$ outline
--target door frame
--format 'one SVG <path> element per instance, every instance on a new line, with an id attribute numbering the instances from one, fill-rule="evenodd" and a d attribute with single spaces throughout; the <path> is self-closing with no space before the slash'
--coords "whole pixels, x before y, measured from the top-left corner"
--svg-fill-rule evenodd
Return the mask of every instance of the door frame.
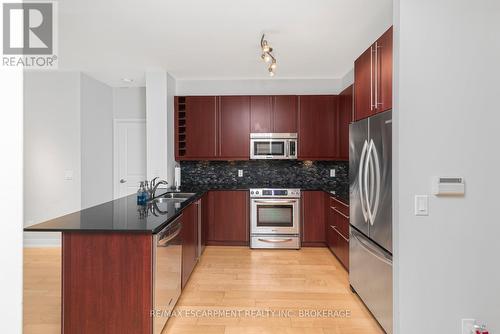
<path id="1" fill-rule="evenodd" d="M 143 123 L 146 124 L 146 118 L 114 118 L 113 121 L 113 199 L 116 199 L 120 197 L 120 192 L 119 185 L 117 181 L 118 173 L 119 171 L 118 166 L 119 162 L 118 157 L 118 126 L 122 124 L 139 124 Z"/>

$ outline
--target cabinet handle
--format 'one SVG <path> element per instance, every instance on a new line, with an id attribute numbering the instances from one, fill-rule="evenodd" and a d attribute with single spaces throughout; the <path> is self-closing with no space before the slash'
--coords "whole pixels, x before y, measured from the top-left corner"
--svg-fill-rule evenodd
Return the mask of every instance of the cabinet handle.
<path id="1" fill-rule="evenodd" d="M 374 106 L 373 99 L 374 101 L 373 94 L 373 51 L 373 46 L 371 46 L 370 49 L 370 108 L 372 112 L 373 110 Z"/>
<path id="2" fill-rule="evenodd" d="M 375 107 L 377 110 L 379 105 L 382 105 L 382 102 L 379 102 L 379 93 L 380 89 L 379 84 L 380 86 L 379 73 L 379 66 L 380 66 L 379 62 L 378 49 L 383 47 L 378 45 L 378 42 L 376 42 L 375 45 L 375 93 Z"/>
<path id="3" fill-rule="evenodd" d="M 336 226 L 330 225 L 331 228 L 336 232 L 347 242 L 349 242 L 349 239 L 344 236 L 337 228 Z"/>
<path id="4" fill-rule="evenodd" d="M 344 214 L 340 211 L 334 207 L 331 206 L 329 207 L 337 213 L 343 216 L 344 218 L 349 219 L 349 216 L 348 216 Z"/>
<path id="5" fill-rule="evenodd" d="M 283 239 L 266 239 L 258 238 L 259 241 L 269 243 L 283 243 L 292 241 L 292 239 L 291 238 Z"/>

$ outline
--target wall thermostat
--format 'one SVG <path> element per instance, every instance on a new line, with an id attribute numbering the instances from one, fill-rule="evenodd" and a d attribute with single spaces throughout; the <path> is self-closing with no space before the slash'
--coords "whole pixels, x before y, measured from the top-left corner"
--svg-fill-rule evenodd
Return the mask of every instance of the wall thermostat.
<path id="1" fill-rule="evenodd" d="M 465 186 L 464 179 L 460 177 L 438 177 L 434 180 L 433 189 L 433 194 L 437 196 L 461 196 L 465 194 Z"/>

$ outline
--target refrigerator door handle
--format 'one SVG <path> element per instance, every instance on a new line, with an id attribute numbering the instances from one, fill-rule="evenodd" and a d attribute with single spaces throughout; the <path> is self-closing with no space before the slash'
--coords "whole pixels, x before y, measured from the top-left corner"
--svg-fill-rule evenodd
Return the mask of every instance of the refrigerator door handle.
<path id="1" fill-rule="evenodd" d="M 364 144 L 362 150 L 359 167 L 359 174 L 358 176 L 359 182 L 358 181 L 359 186 L 360 198 L 362 213 L 366 224 L 368 221 L 368 213 L 365 205 L 364 198 L 365 197 L 364 192 L 364 175 L 366 172 L 366 170 L 364 174 L 365 160 L 367 159 L 367 153 L 368 143 L 365 139 Z"/>
<path id="2" fill-rule="evenodd" d="M 373 225 L 375 221 L 378 211 L 380 202 L 381 180 L 381 175 L 380 162 L 378 156 L 378 151 L 374 142 L 371 139 L 371 143 L 373 148 L 372 153 L 373 151 L 373 157 L 375 168 L 375 200 L 371 217 L 371 225 Z"/>
<path id="3" fill-rule="evenodd" d="M 364 186 L 365 184 L 363 191 L 364 200 L 366 201 L 366 210 L 368 218 L 368 222 L 372 225 L 372 216 L 371 207 L 372 207 L 369 196 L 368 187 L 368 175 L 370 167 L 371 159 L 371 154 L 373 146 L 373 142 L 371 142 L 368 148 L 367 153 L 365 158 L 364 169 L 363 180 L 364 178 Z"/>
<path id="4" fill-rule="evenodd" d="M 376 258 L 385 263 L 392 266 L 393 262 L 391 258 L 389 258 L 385 255 L 371 246 L 371 245 L 364 241 L 356 235 L 357 233 L 353 231 L 351 233 L 351 237 L 355 238 L 358 242 L 361 247 Z"/>

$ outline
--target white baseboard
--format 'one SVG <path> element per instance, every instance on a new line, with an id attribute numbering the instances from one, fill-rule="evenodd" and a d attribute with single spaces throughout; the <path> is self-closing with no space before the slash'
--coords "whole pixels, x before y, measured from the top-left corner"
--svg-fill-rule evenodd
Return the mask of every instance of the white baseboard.
<path id="1" fill-rule="evenodd" d="M 61 247 L 61 233 L 55 232 L 24 232 L 24 248 L 44 248 L 57 247 Z"/>

